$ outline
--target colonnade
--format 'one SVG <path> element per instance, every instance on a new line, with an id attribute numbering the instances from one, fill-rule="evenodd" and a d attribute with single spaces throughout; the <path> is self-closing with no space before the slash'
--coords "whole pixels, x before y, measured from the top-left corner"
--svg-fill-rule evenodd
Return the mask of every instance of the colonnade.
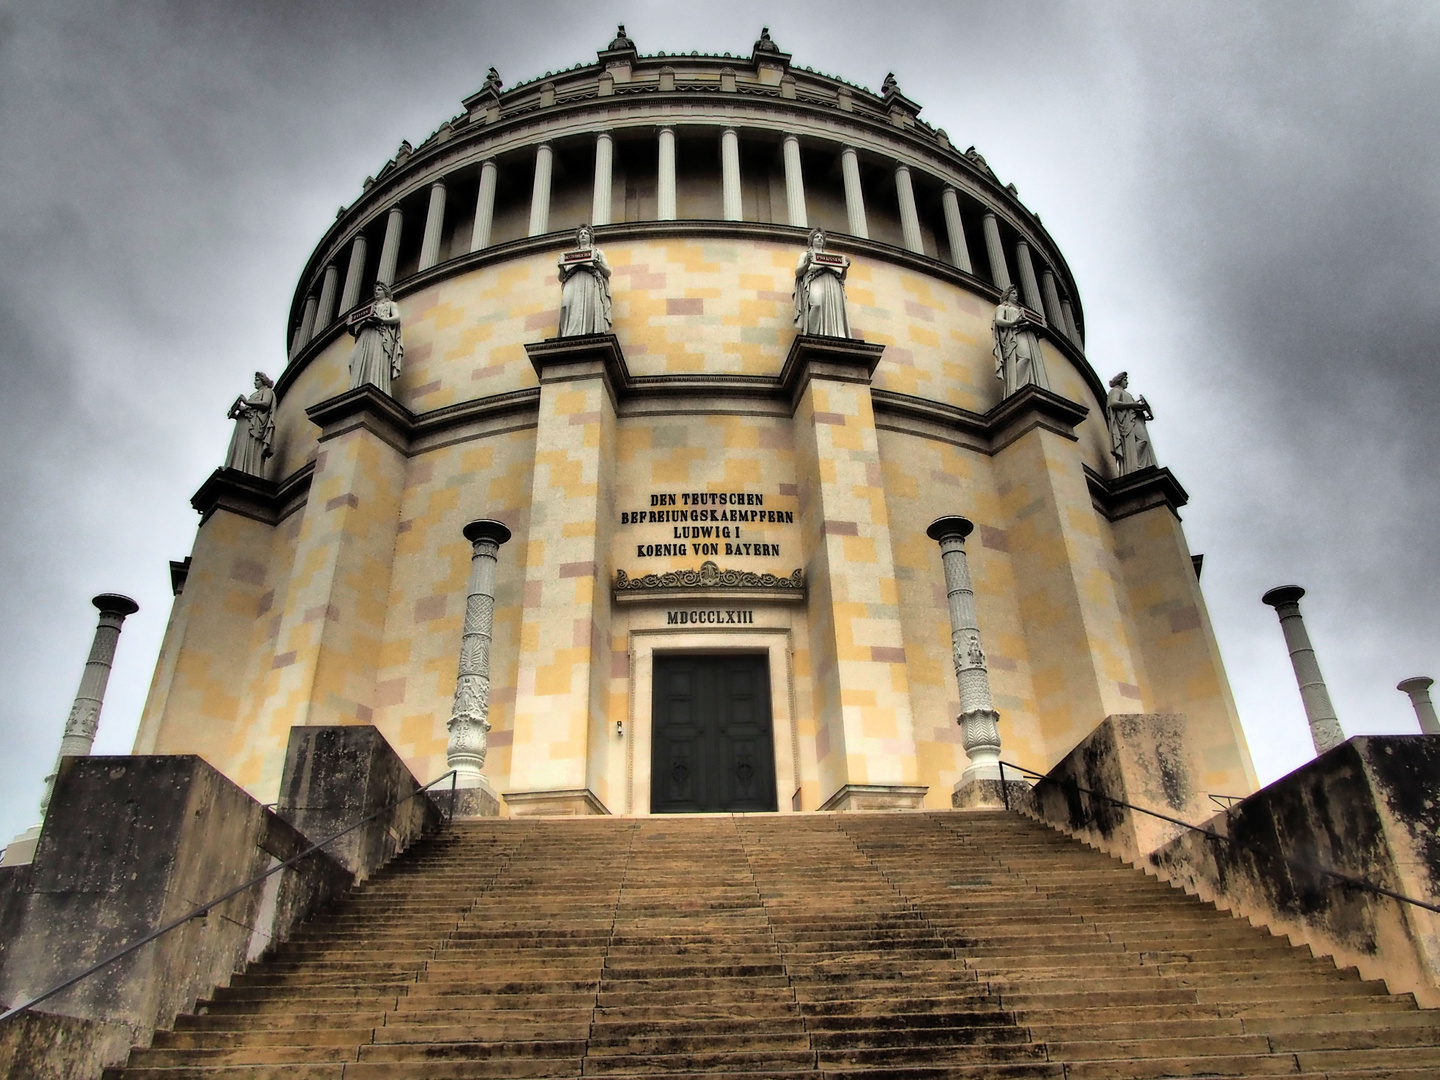
<path id="1" fill-rule="evenodd" d="M 368 252 L 363 231 L 350 240 L 348 259 L 338 252 L 308 292 L 290 350 L 292 358 L 337 318 L 360 303 Z M 1012 253 L 1022 302 L 1082 350 L 1083 344 L 1070 299 L 1061 293 L 1053 268 L 1041 260 L 1038 271 L 1029 241 L 1017 239 Z M 534 237 L 549 233 L 554 150 L 549 142 L 535 145 L 527 235 Z M 676 133 L 672 125 L 657 128 L 656 220 L 677 220 Z M 723 221 L 743 221 L 739 132 L 728 126 L 720 131 L 721 199 Z M 802 158 L 797 134 L 782 134 L 786 223 L 803 229 L 809 225 Z M 593 192 L 590 221 L 594 226 L 612 223 L 614 141 L 611 131 L 600 131 L 595 136 Z M 870 237 L 857 147 L 841 144 L 840 155 L 848 233 L 863 238 Z M 901 161 L 892 165 L 903 247 L 917 254 L 925 254 L 911 168 Z M 495 158 L 480 162 L 478 191 L 469 251 L 477 252 L 491 245 L 498 175 Z M 439 263 L 448 192 L 447 177 L 431 181 L 418 267 L 421 272 Z M 941 205 L 950 262 L 964 272 L 974 274 L 957 187 L 942 181 Z M 986 263 L 991 281 L 1002 290 L 1013 284 L 997 214 L 988 207 L 980 211 Z M 405 216 L 398 204 L 388 209 L 376 280 L 389 285 L 394 282 Z M 347 263 L 337 311 L 335 297 L 340 260 Z"/>

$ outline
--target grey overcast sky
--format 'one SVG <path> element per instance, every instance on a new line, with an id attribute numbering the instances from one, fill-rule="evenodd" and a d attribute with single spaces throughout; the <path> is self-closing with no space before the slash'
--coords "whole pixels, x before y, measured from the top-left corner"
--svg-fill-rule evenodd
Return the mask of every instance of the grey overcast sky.
<path id="1" fill-rule="evenodd" d="M 1274 614 L 1258 598 L 1270 585 L 1306 585 L 1305 616 L 1347 733 L 1418 731 L 1398 679 L 1440 672 L 1436 610 L 1440 300 L 1440 6 L 1422 2 L 1143 2 L 749 3 L 404 3 L 13 0 L 0 5 L 0 454 L 0 686 L 0 843 L 32 822 L 94 627 L 93 593 L 126 591 L 142 605 L 123 633 L 96 752 L 128 752 L 170 607 L 167 560 L 188 554 L 197 521 L 187 499 L 224 456 L 227 406 L 257 368 L 279 374 L 291 288 L 313 243 L 403 139 L 418 142 L 456 112 L 493 63 L 511 84 L 594 57 L 622 20 L 642 51 L 748 51 L 764 23 L 797 63 L 877 88 L 888 70 L 959 147 L 974 143 L 1050 229 L 1074 270 L 1087 315 L 1089 357 L 1104 378 L 1124 367 L 1154 406 L 1156 448 L 1193 498 L 1183 517 L 1193 551 L 1206 554 L 1203 584 L 1260 775 L 1272 780 L 1311 756 L 1302 710 Z"/>

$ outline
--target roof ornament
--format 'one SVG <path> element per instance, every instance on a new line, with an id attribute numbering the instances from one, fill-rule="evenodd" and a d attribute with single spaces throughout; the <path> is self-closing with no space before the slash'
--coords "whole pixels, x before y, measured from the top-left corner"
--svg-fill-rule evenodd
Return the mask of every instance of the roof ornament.
<path id="1" fill-rule="evenodd" d="M 994 172 L 988 165 L 985 158 L 979 153 L 973 144 L 964 153 L 964 157 L 993 177 L 995 176 Z"/>
<path id="2" fill-rule="evenodd" d="M 771 52 L 776 53 L 780 52 L 779 46 L 775 44 L 771 38 L 768 27 L 762 27 L 761 35 L 755 43 L 753 48 L 755 52 Z"/>
<path id="3" fill-rule="evenodd" d="M 881 90 L 882 96 L 887 96 L 900 93 L 899 85 L 893 72 L 889 72 L 885 77 L 883 81 Z"/>
<path id="4" fill-rule="evenodd" d="M 495 67 L 491 66 L 488 71 L 482 87 L 482 92 L 490 91 L 498 95 L 503 87 L 503 82 Z"/>
<path id="5" fill-rule="evenodd" d="M 623 24 L 617 24 L 617 36 L 612 40 L 608 47 L 609 50 L 634 50 L 636 47 L 632 39 L 628 37 Z"/>

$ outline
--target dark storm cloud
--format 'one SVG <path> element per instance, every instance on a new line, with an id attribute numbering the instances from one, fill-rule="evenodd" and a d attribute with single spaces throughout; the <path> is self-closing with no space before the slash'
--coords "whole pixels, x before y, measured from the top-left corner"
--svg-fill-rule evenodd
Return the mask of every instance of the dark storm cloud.
<path id="1" fill-rule="evenodd" d="M 228 436 L 223 409 L 256 367 L 278 373 L 293 282 L 319 235 L 405 137 L 417 143 L 455 112 L 494 62 L 510 84 L 593 57 L 622 20 L 643 49 L 747 51 L 763 22 L 800 63 L 876 87 L 889 69 L 961 147 L 974 141 L 1049 226 L 1076 273 L 1086 306 L 1092 360 L 1105 376 L 1125 366 L 1162 415 L 1153 428 L 1161 454 L 1195 498 L 1185 517 L 1193 548 L 1207 552 L 1205 587 L 1263 775 L 1272 776 L 1304 754 L 1304 730 L 1274 616 L 1257 603 L 1262 589 L 1292 576 L 1313 589 L 1305 607 L 1345 725 L 1414 730 L 1394 681 L 1440 665 L 1433 623 L 1436 492 L 1437 191 L 1437 22 L 1424 5 L 1288 4 L 1245 14 L 1231 5 L 1014 3 L 875 5 L 738 4 L 687 8 L 672 4 L 61 3 L 20 3 L 0 13 L 0 308 L 0 574 L 0 677 L 9 692 L 0 712 L 0 842 L 30 822 L 94 623 L 86 599 L 100 590 L 131 591 L 143 605 L 123 635 L 98 747 L 123 753 L 133 733 L 169 605 L 165 561 L 188 552 L 196 523 L 187 498 L 220 459 Z"/>

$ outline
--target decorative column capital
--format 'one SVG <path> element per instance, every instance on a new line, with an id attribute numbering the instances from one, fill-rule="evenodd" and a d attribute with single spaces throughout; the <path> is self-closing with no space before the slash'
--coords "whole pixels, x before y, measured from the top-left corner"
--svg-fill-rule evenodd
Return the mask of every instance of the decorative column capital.
<path id="1" fill-rule="evenodd" d="M 929 538 L 943 545 L 947 539 L 957 539 L 962 543 L 974 531 L 974 523 L 965 517 L 956 515 L 951 515 L 938 518 L 927 527 L 926 534 Z"/>
<path id="2" fill-rule="evenodd" d="M 1409 695 L 1427 692 L 1434 682 L 1432 678 L 1424 676 L 1417 676 L 1400 681 L 1396 689 Z"/>
<path id="3" fill-rule="evenodd" d="M 127 617 L 139 611 L 139 604 L 127 595 L 106 593 L 95 596 L 92 600 L 92 604 L 102 615 L 114 618 L 122 622 Z"/>
<path id="4" fill-rule="evenodd" d="M 490 519 L 475 519 L 466 524 L 462 530 L 464 536 L 474 547 L 488 541 L 498 547 L 512 539 L 512 531 L 501 522 Z"/>
<path id="5" fill-rule="evenodd" d="M 1284 607 L 1295 607 L 1298 611 L 1298 601 L 1306 595 L 1305 589 L 1297 585 L 1286 585 L 1273 588 L 1264 593 L 1261 599 L 1263 603 L 1276 609 L 1278 614 L 1283 615 L 1290 614 L 1290 612 L 1280 610 Z"/>

